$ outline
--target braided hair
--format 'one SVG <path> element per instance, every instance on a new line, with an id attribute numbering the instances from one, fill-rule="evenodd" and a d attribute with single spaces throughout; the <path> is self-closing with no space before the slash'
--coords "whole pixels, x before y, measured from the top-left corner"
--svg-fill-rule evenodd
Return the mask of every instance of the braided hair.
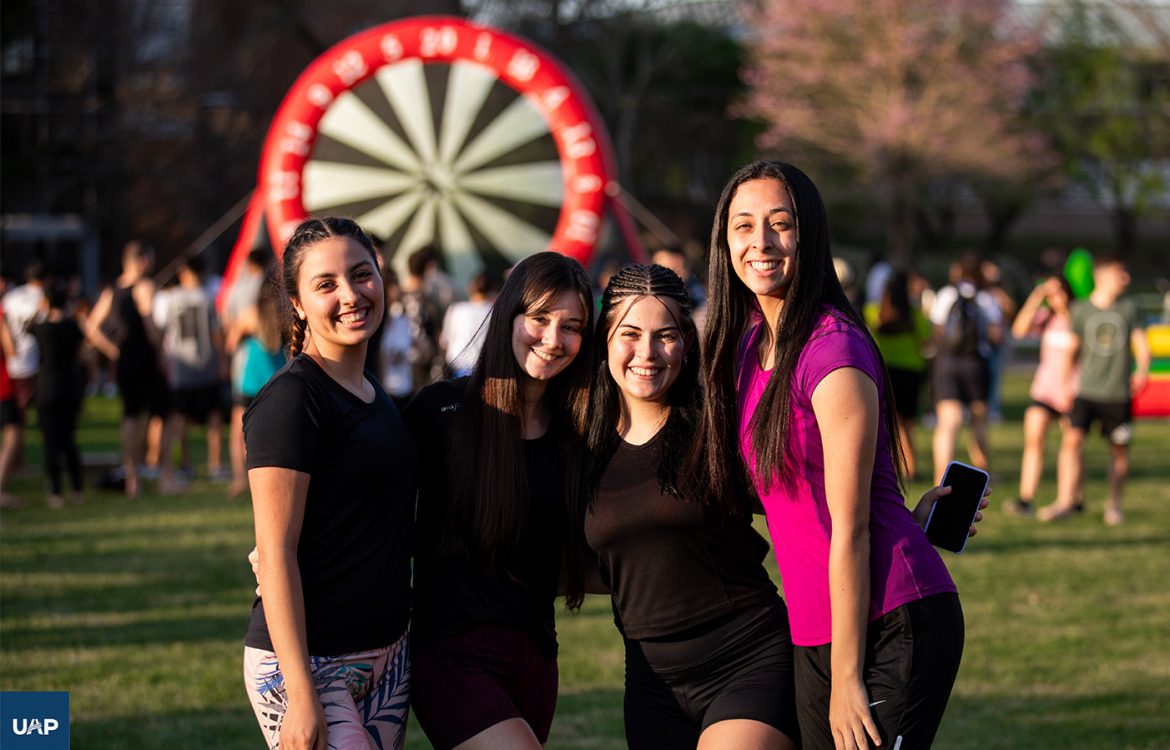
<path id="1" fill-rule="evenodd" d="M 298 315 L 292 302 L 299 296 L 299 276 L 306 250 L 318 243 L 331 238 L 351 238 L 366 250 L 377 265 L 377 253 L 370 238 L 357 223 L 350 219 L 338 217 L 309 218 L 297 226 L 285 247 L 281 262 L 281 278 L 285 293 L 282 297 L 282 310 L 288 326 L 289 336 L 288 345 L 290 357 L 296 357 L 303 349 L 308 323 Z"/>
<path id="2" fill-rule="evenodd" d="M 663 265 L 626 265 L 611 277 L 602 297 L 597 334 L 594 340 L 596 369 L 590 403 L 587 438 L 590 460 L 588 478 L 591 503 L 602 474 L 620 443 L 618 427 L 623 417 L 623 404 L 619 388 L 609 371 L 608 346 L 613 331 L 621 322 L 633 303 L 650 297 L 673 302 L 677 312 L 670 305 L 666 306 L 681 332 L 689 350 L 697 346 L 697 330 L 692 316 L 693 304 L 681 278 Z M 663 459 L 658 468 L 659 487 L 665 492 L 689 497 L 692 493 L 680 491 L 678 479 L 679 468 L 689 445 L 698 416 L 698 386 L 699 358 L 696 351 L 685 356 L 679 373 L 667 394 L 670 415 L 664 428 Z"/>

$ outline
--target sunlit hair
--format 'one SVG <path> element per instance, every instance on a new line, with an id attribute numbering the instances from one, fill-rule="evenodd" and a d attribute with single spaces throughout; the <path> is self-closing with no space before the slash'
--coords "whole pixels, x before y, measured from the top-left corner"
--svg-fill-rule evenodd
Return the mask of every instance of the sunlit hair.
<path id="1" fill-rule="evenodd" d="M 524 372 L 513 350 L 512 328 L 515 317 L 547 310 L 565 291 L 574 294 L 582 309 L 581 349 L 570 364 L 548 382 L 544 397 L 552 416 L 552 426 L 569 466 L 565 492 L 571 498 L 580 488 L 581 457 L 592 367 L 593 303 L 589 281 L 579 262 L 555 252 L 542 252 L 525 258 L 513 268 L 493 306 L 487 324 L 483 346 L 468 381 L 455 421 L 451 446 L 448 503 L 438 549 L 439 556 L 465 557 L 493 575 L 516 577 L 519 567 L 519 539 L 528 497 L 523 437 L 525 407 Z"/>
<path id="2" fill-rule="evenodd" d="M 731 492 L 744 480 L 744 464 L 737 456 L 737 363 L 742 337 L 762 316 L 755 296 L 742 282 L 732 269 L 728 232 L 730 205 L 741 185 L 752 180 L 775 180 L 783 186 L 794 208 L 797 237 L 793 276 L 773 336 L 777 344 L 771 366 L 772 374 L 749 423 L 751 448 L 756 458 L 755 470 L 768 487 L 788 478 L 794 468 L 785 459 L 791 420 L 791 386 L 798 359 L 824 312 L 853 325 L 867 340 L 880 360 L 876 345 L 845 293 L 833 267 L 827 216 L 820 193 L 809 177 L 793 165 L 777 161 L 755 161 L 738 170 L 725 185 L 717 205 L 711 239 L 708 275 L 708 305 L 703 337 L 701 382 L 706 393 L 698 437 L 687 463 L 687 479 L 707 483 L 710 492 Z M 895 469 L 901 477 L 904 462 L 896 428 L 892 389 L 885 374 L 885 419 Z"/>
<path id="3" fill-rule="evenodd" d="M 284 292 L 282 296 L 282 307 L 289 333 L 289 355 L 294 357 L 302 351 L 308 322 L 298 317 L 292 303 L 299 296 L 299 275 L 306 251 L 318 243 L 331 238 L 351 238 L 368 252 L 377 269 L 377 254 L 370 239 L 360 226 L 350 219 L 338 217 L 310 218 L 297 226 L 285 247 L 281 262 L 281 275 Z"/>

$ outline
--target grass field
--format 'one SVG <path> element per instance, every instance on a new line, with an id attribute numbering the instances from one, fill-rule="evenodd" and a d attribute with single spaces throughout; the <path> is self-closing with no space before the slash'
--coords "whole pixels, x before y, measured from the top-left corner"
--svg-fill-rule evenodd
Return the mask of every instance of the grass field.
<path id="1" fill-rule="evenodd" d="M 40 477 L 30 473 L 11 487 L 31 500 L 28 508 L 0 515 L 0 687 L 4 690 L 68 690 L 71 694 L 73 744 L 76 748 L 259 747 L 262 741 L 241 684 L 240 656 L 253 583 L 244 557 L 252 543 L 250 507 L 225 498 L 222 486 L 197 481 L 182 497 L 146 496 L 131 502 L 116 494 L 91 492 L 85 506 L 50 512 L 40 500 Z M 937 745 L 942 748 L 1170 748 L 1170 422 L 1140 422 L 1132 454 L 1126 526 L 1105 529 L 1100 520 L 1106 448 L 1099 439 L 1089 443 L 1085 516 L 1048 526 L 1008 517 L 993 506 L 966 554 L 945 555 L 960 588 L 968 626 L 963 667 Z M 561 693 L 550 748 L 622 748 L 622 653 L 606 600 L 593 598 L 580 615 L 560 617 Z M 999 479 L 993 499 L 1010 497 L 1016 480 L 1026 376 L 1017 372 L 1007 379 L 1004 422 L 993 430 L 993 474 Z M 81 436 L 86 450 L 117 450 L 117 402 L 96 399 L 89 404 Z M 40 461 L 36 429 L 30 431 L 29 460 Z M 415 727 L 407 747 L 429 747 Z M 1051 465 L 1040 498 L 1055 491 Z"/>

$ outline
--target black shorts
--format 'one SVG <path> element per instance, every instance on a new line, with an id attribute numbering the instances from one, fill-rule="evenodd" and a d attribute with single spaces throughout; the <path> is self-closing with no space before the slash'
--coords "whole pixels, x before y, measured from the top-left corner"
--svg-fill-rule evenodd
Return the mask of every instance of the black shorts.
<path id="1" fill-rule="evenodd" d="M 512 626 L 490 624 L 480 626 L 463 635 L 431 641 L 417 639 L 413 642 L 411 705 L 424 734 L 436 750 L 448 750 L 502 721 L 517 718 L 525 720 L 542 745 L 547 742 L 555 709 L 558 687 L 557 661 L 541 653 L 527 632 Z"/>
<path id="2" fill-rule="evenodd" d="M 1067 415 L 1047 403 L 1033 398 L 1029 403 L 1028 408 L 1034 407 L 1044 409 L 1052 418 L 1061 419 Z"/>
<path id="3" fill-rule="evenodd" d="M 883 748 L 930 748 L 944 713 L 960 664 L 964 640 L 964 619 L 957 594 L 950 593 L 932 596 L 901 606 L 870 623 L 868 627 L 864 668 L 864 682 L 872 707 L 871 714 L 881 736 Z M 797 702 L 803 748 L 833 750 L 834 742 L 829 723 L 829 709 L 831 686 L 831 643 L 820 646 L 795 648 Z"/>
<path id="4" fill-rule="evenodd" d="M 1133 432 L 1130 402 L 1116 403 L 1100 402 L 1076 397 L 1069 418 L 1072 427 L 1088 432 L 1094 422 L 1100 422 L 1102 436 L 1106 437 L 1112 445 L 1125 446 L 1132 442 Z"/>
<path id="5" fill-rule="evenodd" d="M 977 357 L 963 357 L 941 356 L 934 362 L 933 379 L 932 383 L 935 401 L 956 400 L 966 405 L 986 401 L 989 394 L 990 371 L 987 361 Z"/>
<path id="6" fill-rule="evenodd" d="M 891 367 L 888 370 L 893 392 L 896 412 L 902 419 L 913 420 L 917 419 L 920 413 L 920 397 L 924 373 Z"/>
<path id="7" fill-rule="evenodd" d="M 150 367 L 145 369 L 126 371 L 119 370 L 117 374 L 117 384 L 123 400 L 123 412 L 124 418 L 136 417 L 147 411 L 152 416 L 164 416 L 169 412 L 170 406 L 169 392 L 165 381 L 157 369 Z"/>
<path id="8" fill-rule="evenodd" d="M 626 668 L 624 709 L 627 744 L 630 749 L 695 747 L 703 730 L 719 721 L 748 718 L 775 727 L 796 743 L 799 737 L 795 704 L 792 647 L 785 605 L 778 597 L 774 603 L 755 607 L 722 618 L 679 640 L 626 640 Z"/>
<path id="9" fill-rule="evenodd" d="M 0 426 L 6 426 L 10 425 L 19 426 L 24 426 L 24 417 L 23 410 L 20 409 L 15 398 L 11 398 L 0 401 Z"/>
<path id="10" fill-rule="evenodd" d="M 172 409 L 191 421 L 200 424 L 205 424 L 213 412 L 218 412 L 220 408 L 220 398 L 221 390 L 218 384 L 190 389 L 175 389 L 172 394 Z"/>

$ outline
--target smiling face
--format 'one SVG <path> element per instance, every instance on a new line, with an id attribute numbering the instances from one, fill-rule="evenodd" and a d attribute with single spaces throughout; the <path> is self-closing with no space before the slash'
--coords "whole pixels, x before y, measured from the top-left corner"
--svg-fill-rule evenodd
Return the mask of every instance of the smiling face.
<path id="1" fill-rule="evenodd" d="M 529 378 L 539 381 L 547 381 L 564 371 L 572 362 L 580 350 L 587 317 L 578 296 L 574 291 L 565 291 L 549 297 L 544 303 L 515 316 L 512 323 L 512 345 L 514 356 L 521 369 Z"/>
<path id="2" fill-rule="evenodd" d="M 671 388 L 678 376 L 687 350 L 687 343 L 679 324 L 681 314 L 676 304 L 671 300 L 649 296 L 635 298 L 618 311 L 617 322 L 611 329 L 607 343 L 607 360 L 610 374 L 626 401 L 640 401 L 664 404 Z"/>
<path id="3" fill-rule="evenodd" d="M 299 270 L 297 297 L 292 300 L 297 315 L 307 323 L 310 334 L 308 344 L 323 354 L 336 354 L 346 348 L 360 345 L 372 336 L 380 323 L 385 303 L 382 281 L 374 260 L 366 249 L 351 237 L 329 237 L 306 248 Z"/>
<path id="4" fill-rule="evenodd" d="M 787 190 L 778 179 L 764 178 L 751 180 L 740 184 L 729 204 L 728 214 L 727 237 L 732 268 L 739 279 L 757 298 L 762 304 L 784 300 L 795 275 L 798 238 L 795 210 Z"/>

